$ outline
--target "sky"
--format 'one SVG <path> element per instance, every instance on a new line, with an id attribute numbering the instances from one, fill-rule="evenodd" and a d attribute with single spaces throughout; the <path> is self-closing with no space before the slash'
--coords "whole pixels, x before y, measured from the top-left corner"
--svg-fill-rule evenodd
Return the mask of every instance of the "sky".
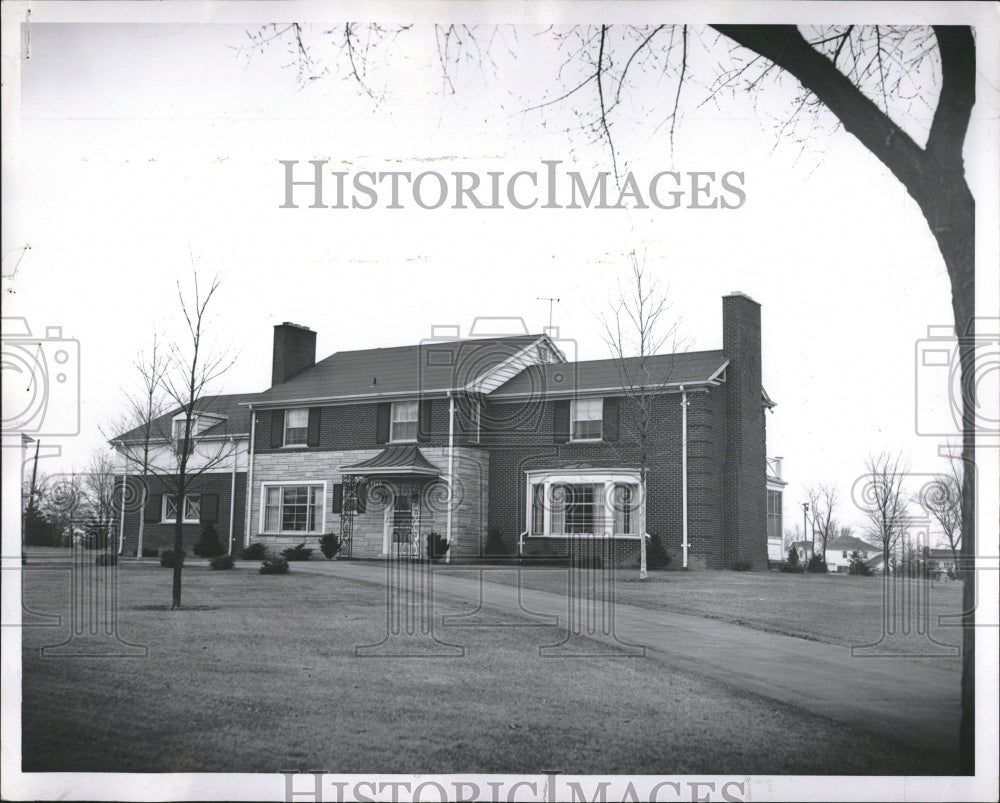
<path id="1" fill-rule="evenodd" d="M 399 37 L 367 79 L 385 98 L 375 105 L 318 44 L 332 74 L 301 84 L 283 42 L 250 53 L 246 48 L 263 18 L 228 10 L 173 22 L 160 12 L 78 13 L 72 23 L 35 15 L 21 53 L 19 118 L 3 135 L 20 156 L 4 166 L 4 317 L 22 316 L 36 335 L 53 326 L 78 344 L 80 432 L 41 440 L 61 453 L 43 462 L 49 473 L 83 467 L 122 411 L 122 392 L 138 385 L 132 362 L 156 333 L 176 342 L 183 334 L 176 287 L 190 284 L 192 271 L 222 279 L 208 312 L 211 350 L 236 360 L 214 391 L 263 391 L 269 384 L 272 326 L 287 320 L 317 330 L 319 359 L 338 350 L 417 343 L 439 326 L 457 326 L 467 336 L 478 317 L 520 318 L 532 333 L 549 323 L 548 297 L 560 298 L 551 311 L 565 350 L 587 360 L 609 356 L 601 321 L 637 253 L 670 300 L 670 315 L 689 350 L 721 348 L 721 296 L 740 290 L 762 304 L 764 386 L 777 405 L 767 421 L 768 453 L 784 457 L 786 529 L 798 523 L 807 487 L 826 482 L 840 489 L 839 520 L 861 532 L 865 521 L 851 494 L 869 453 L 902 452 L 915 478 L 941 471 L 945 431 L 920 422 L 948 413 L 948 382 L 918 362 L 930 328 L 952 322 L 948 276 L 925 221 L 900 184 L 860 144 L 821 113 L 815 126 L 781 130 L 797 88 L 788 80 L 702 105 L 714 60 L 726 55 L 706 32 L 691 44 L 691 73 L 672 140 L 661 113 L 676 91 L 676 81 L 653 66 L 637 71 L 636 86 L 625 94 L 613 128 L 620 164 L 644 182 L 659 171 L 741 173 L 746 201 L 736 209 L 397 209 L 314 209 L 284 209 L 283 160 L 327 159 L 352 176 L 361 170 L 544 172 L 546 159 L 588 177 L 611 168 L 608 147 L 578 127 L 577 112 L 598 102 L 593 90 L 533 112 L 525 110 L 559 93 L 563 56 L 537 26 L 521 26 L 494 43 L 496 70 L 458 63 L 444 91 L 431 27 L 420 25 Z M 970 183 L 981 205 L 995 203 L 996 132 L 987 109 L 996 107 L 996 87 L 984 81 L 968 141 Z M 926 130 L 930 113 L 916 102 L 903 120 L 915 137 Z M 913 73 L 905 92 L 933 92 L 933 69 Z M 995 279 L 980 275 L 982 309 L 995 308 Z M 54 398 L 53 405 L 76 404 L 72 387 Z M 322 26 L 307 32 L 321 43 Z"/>

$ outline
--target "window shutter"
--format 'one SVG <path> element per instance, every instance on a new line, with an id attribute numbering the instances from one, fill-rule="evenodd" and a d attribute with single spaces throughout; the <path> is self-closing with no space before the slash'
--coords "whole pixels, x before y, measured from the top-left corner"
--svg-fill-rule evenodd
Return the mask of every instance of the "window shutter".
<path id="1" fill-rule="evenodd" d="M 337 514 L 342 513 L 343 507 L 343 486 L 340 482 L 333 485 L 332 494 L 332 512 Z"/>
<path id="2" fill-rule="evenodd" d="M 270 444 L 271 448 L 281 448 L 284 444 L 284 424 L 285 410 L 273 410 L 271 418 L 271 429 Z"/>
<path id="3" fill-rule="evenodd" d="M 162 513 L 162 494 L 152 494 L 148 497 L 144 513 L 144 521 L 148 523 L 153 522 L 160 522 Z"/>
<path id="4" fill-rule="evenodd" d="M 356 485 L 356 513 L 361 514 L 366 513 L 367 484 L 363 482 L 358 482 Z"/>
<path id="5" fill-rule="evenodd" d="M 376 437 L 377 444 L 384 444 L 388 442 L 389 438 L 391 407 L 391 403 L 380 403 L 377 408 Z"/>
<path id="6" fill-rule="evenodd" d="M 426 442 L 430 440 L 431 432 L 432 420 L 431 416 L 432 412 L 432 404 L 430 400 L 421 400 L 418 404 L 418 427 L 417 440 L 421 442 Z"/>
<path id="7" fill-rule="evenodd" d="M 315 407 L 309 409 L 308 416 L 307 445 L 311 447 L 318 446 L 320 438 L 320 427 L 322 408 Z"/>
<path id="8" fill-rule="evenodd" d="M 201 494 L 200 511 L 199 523 L 216 523 L 218 520 L 218 508 L 219 494 Z"/>
<path id="9" fill-rule="evenodd" d="M 570 400 L 561 400 L 553 402 L 553 426 L 554 442 L 559 443 L 564 443 L 569 440 L 570 430 Z"/>
<path id="10" fill-rule="evenodd" d="M 619 437 L 619 399 L 614 397 L 603 398 L 603 436 L 606 441 L 617 441 Z"/>

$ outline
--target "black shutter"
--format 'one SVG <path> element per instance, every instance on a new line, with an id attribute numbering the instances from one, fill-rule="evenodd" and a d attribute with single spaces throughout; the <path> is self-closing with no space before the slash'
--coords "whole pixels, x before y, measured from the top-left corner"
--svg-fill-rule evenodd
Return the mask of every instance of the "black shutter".
<path id="1" fill-rule="evenodd" d="M 342 513 L 343 505 L 343 486 L 340 482 L 333 485 L 332 494 L 332 512 L 337 514 Z"/>
<path id="2" fill-rule="evenodd" d="M 391 403 L 380 403 L 377 408 L 376 437 L 377 444 L 384 444 L 388 442 L 389 438 L 391 407 Z"/>
<path id="3" fill-rule="evenodd" d="M 429 400 L 421 400 L 418 405 L 419 411 L 418 420 L 418 432 L 417 439 L 421 442 L 426 442 L 430 440 L 432 423 L 432 402 Z"/>
<path id="4" fill-rule="evenodd" d="M 561 400 L 553 402 L 553 430 L 554 442 L 559 443 L 564 443 L 569 440 L 570 432 L 570 400 Z"/>
<path id="5" fill-rule="evenodd" d="M 162 509 L 162 494 L 152 494 L 148 496 L 144 514 L 144 521 L 148 523 L 157 522 L 161 521 Z"/>
<path id="6" fill-rule="evenodd" d="M 201 494 L 199 523 L 216 523 L 218 520 L 218 508 L 219 494 Z"/>
<path id="7" fill-rule="evenodd" d="M 606 441 L 617 441 L 619 437 L 619 399 L 614 397 L 603 398 L 603 436 Z"/>
<path id="8" fill-rule="evenodd" d="M 271 427 L 270 444 L 271 448 L 281 448 L 284 444 L 284 426 L 285 410 L 273 410 L 271 418 Z"/>
<path id="9" fill-rule="evenodd" d="M 361 514 L 366 513 L 367 484 L 363 482 L 358 482 L 356 485 L 356 513 Z"/>
<path id="10" fill-rule="evenodd" d="M 320 425 L 322 408 L 309 408 L 308 416 L 307 445 L 311 447 L 318 446 L 320 437 Z"/>

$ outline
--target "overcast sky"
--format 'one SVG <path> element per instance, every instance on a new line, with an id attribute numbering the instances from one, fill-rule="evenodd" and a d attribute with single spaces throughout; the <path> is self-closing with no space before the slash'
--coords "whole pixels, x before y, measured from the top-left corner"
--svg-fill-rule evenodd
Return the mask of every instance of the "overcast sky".
<path id="1" fill-rule="evenodd" d="M 756 97 L 725 98 L 699 107 L 714 51 L 709 32 L 692 47 L 692 74 L 671 149 L 662 111 L 677 90 L 675 80 L 650 70 L 626 98 L 615 133 L 624 165 L 642 181 L 663 170 L 741 172 L 746 200 L 738 209 L 553 210 L 389 209 L 283 209 L 283 160 L 329 159 L 351 173 L 364 170 L 544 172 L 543 160 L 559 160 L 591 179 L 610 166 L 607 147 L 576 128 L 575 107 L 557 104 L 535 113 L 523 110 L 558 90 L 559 53 L 540 43 L 542 26 L 519 28 L 497 45 L 497 75 L 459 70 L 454 93 L 443 91 L 431 29 L 419 27 L 399 39 L 386 68 L 370 78 L 388 96 L 379 106 L 335 74 L 300 86 L 283 44 L 252 55 L 240 50 L 257 26 L 229 8 L 209 22 L 126 24 L 158 18 L 122 13 L 122 24 L 53 23 L 36 14 L 22 67 L 20 130 L 4 130 L 20 149 L 16 188 L 4 185 L 4 316 L 24 316 L 36 335 L 53 325 L 80 342 L 81 433 L 43 443 L 62 446 L 63 458 L 46 462 L 50 472 L 81 465 L 105 442 L 99 430 L 121 412 L 120 389 L 135 387 L 134 356 L 158 332 L 177 338 L 180 324 L 175 282 L 188 283 L 194 259 L 202 276 L 218 273 L 223 281 L 211 308 L 210 344 L 237 357 L 216 391 L 263 391 L 269 384 L 272 326 L 289 320 L 317 330 L 319 359 L 335 351 L 416 343 L 439 325 L 459 326 L 466 335 L 477 316 L 520 316 L 531 332 L 548 324 L 549 306 L 537 297 L 560 297 L 552 315 L 562 337 L 582 360 L 609 357 L 599 318 L 628 270 L 630 252 L 640 253 L 671 299 L 671 312 L 689 350 L 721 348 L 721 295 L 740 289 L 762 304 L 764 386 L 778 405 L 768 417 L 768 452 L 785 457 L 787 528 L 799 521 L 807 485 L 834 482 L 842 494 L 841 519 L 860 528 L 863 516 L 851 503 L 851 488 L 869 452 L 902 451 L 917 474 L 940 471 L 940 438 L 917 435 L 916 405 L 941 412 L 947 405 L 947 382 L 932 381 L 916 395 L 916 354 L 929 326 L 951 323 L 950 289 L 943 263 L 923 217 L 897 181 L 856 141 L 821 115 L 816 130 L 779 131 L 797 93 L 793 81 L 771 85 Z M 982 81 L 967 152 L 996 152 L 996 134 L 985 129 L 986 108 L 996 108 L 996 89 Z M 989 164 L 974 161 L 969 180 L 980 203 L 993 203 L 997 185 Z M 930 112 L 916 103 L 904 124 L 915 136 L 926 130 Z M 995 278 L 980 276 L 980 305 L 995 304 Z M 937 79 L 931 70 L 913 77 L 916 92 Z"/>

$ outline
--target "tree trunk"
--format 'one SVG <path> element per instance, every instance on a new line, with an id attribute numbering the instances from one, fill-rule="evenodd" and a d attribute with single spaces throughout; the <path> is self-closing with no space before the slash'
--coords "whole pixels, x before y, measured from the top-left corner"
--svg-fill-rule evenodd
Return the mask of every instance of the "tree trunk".
<path id="1" fill-rule="evenodd" d="M 145 475 L 142 480 L 143 484 L 140 508 L 136 554 L 136 559 L 143 557 L 143 547 L 145 512 L 146 505 L 148 501 L 148 490 Z"/>

